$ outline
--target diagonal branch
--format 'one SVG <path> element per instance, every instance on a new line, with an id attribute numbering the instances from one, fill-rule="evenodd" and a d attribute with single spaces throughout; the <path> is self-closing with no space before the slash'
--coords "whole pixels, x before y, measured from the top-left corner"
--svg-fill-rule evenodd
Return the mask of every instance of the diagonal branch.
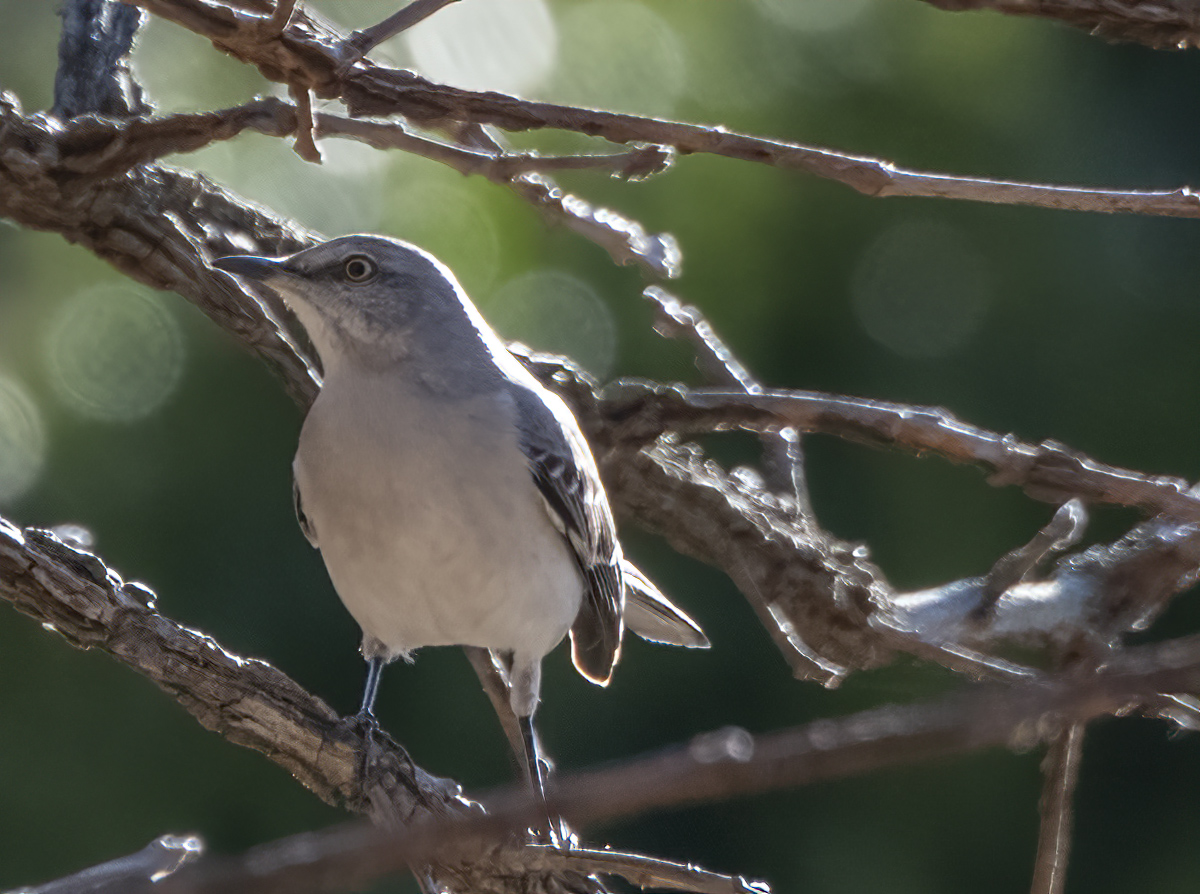
<path id="1" fill-rule="evenodd" d="M 414 0 L 397 12 L 373 26 L 353 33 L 347 40 L 345 46 L 346 60 L 343 64 L 353 64 L 381 43 L 414 26 L 457 0 Z"/>
<path id="2" fill-rule="evenodd" d="M 33 529 L 22 530 L 0 517 L 0 596 L 80 649 L 99 648 L 147 678 L 181 703 L 200 723 L 234 743 L 263 753 L 328 803 L 358 804 L 357 759 L 363 744 L 359 730 L 272 665 L 233 654 L 206 635 L 173 622 L 154 610 L 154 595 L 142 586 L 129 584 L 95 555 L 65 544 L 49 533 Z M 387 790 L 401 815 L 446 815 L 469 808 L 454 785 L 412 766 L 395 745 L 380 736 L 381 762 L 372 769 L 371 784 Z"/>
<path id="3" fill-rule="evenodd" d="M 170 875 L 182 867 L 199 859 L 204 849 L 203 842 L 195 836 L 182 836 L 164 835 L 154 840 L 140 851 L 90 867 L 79 872 L 32 888 L 22 888 L 19 894 L 122 894 L 143 884 L 156 882 Z"/>

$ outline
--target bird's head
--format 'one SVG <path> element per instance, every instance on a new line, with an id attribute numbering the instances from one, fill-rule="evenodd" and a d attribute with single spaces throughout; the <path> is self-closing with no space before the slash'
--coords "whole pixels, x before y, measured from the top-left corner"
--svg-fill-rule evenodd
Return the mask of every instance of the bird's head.
<path id="1" fill-rule="evenodd" d="M 476 315 L 451 272 L 431 255 L 408 243 L 375 235 L 354 235 L 337 238 L 286 257 L 231 256 L 214 260 L 213 266 L 276 291 L 304 325 L 327 370 L 350 354 L 370 360 L 400 359 L 410 352 L 415 339 L 430 347 L 430 342 L 472 336 L 477 328 Z"/>

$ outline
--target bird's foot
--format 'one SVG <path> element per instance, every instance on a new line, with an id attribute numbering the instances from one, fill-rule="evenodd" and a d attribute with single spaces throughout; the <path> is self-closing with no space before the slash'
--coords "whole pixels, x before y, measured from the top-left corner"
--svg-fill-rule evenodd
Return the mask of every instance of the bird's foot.
<path id="1" fill-rule="evenodd" d="M 392 752 L 399 758 L 400 766 L 395 768 L 398 780 L 410 793 L 416 802 L 429 809 L 433 806 L 418 783 L 418 771 L 417 766 L 405 748 L 394 740 L 384 731 L 373 713 L 360 711 L 354 718 L 353 723 L 362 740 L 356 767 L 356 780 L 358 791 L 365 802 L 370 802 L 370 788 L 375 777 L 377 764 L 386 751 L 380 747 L 379 739 L 385 737 L 393 747 Z"/>
<path id="2" fill-rule="evenodd" d="M 547 811 L 547 815 L 543 822 L 539 823 L 528 830 L 530 841 L 535 844 L 551 847 L 556 850 L 567 851 L 574 849 L 579 843 L 578 837 L 562 818 Z"/>
<path id="3" fill-rule="evenodd" d="M 360 793 L 366 799 L 371 769 L 375 766 L 377 748 L 376 739 L 381 731 L 378 721 L 372 713 L 361 711 L 354 717 L 354 726 L 361 737 L 362 741 L 356 765 L 356 779 Z"/>

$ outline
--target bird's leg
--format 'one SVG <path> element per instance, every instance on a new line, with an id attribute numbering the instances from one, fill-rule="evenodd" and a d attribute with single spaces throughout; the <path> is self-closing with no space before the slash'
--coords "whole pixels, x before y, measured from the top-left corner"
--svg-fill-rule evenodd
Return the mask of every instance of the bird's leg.
<path id="1" fill-rule="evenodd" d="M 374 704 L 378 693 L 382 671 L 387 662 L 385 658 L 377 656 L 367 659 L 367 673 L 361 706 L 355 717 L 355 724 L 363 740 L 356 769 L 359 792 L 369 801 L 367 790 L 368 774 L 374 763 L 374 753 L 376 749 L 376 737 L 382 730 L 374 711 Z M 417 782 L 417 768 L 407 750 L 398 743 L 393 743 L 408 768 L 408 774 L 399 774 L 400 780 L 418 802 L 427 807 L 432 806 Z"/>
<path id="2" fill-rule="evenodd" d="M 518 716 L 525 756 L 528 779 L 535 796 L 540 801 L 546 822 L 545 828 L 549 844 L 557 848 L 563 847 L 570 838 L 563 823 L 550 808 L 546 794 L 546 777 L 548 768 L 542 759 L 532 714 L 524 716 Z"/>
<path id="3" fill-rule="evenodd" d="M 363 739 L 363 745 L 359 757 L 357 772 L 360 789 L 365 792 L 368 771 L 372 762 L 372 755 L 375 745 L 375 735 L 381 729 L 374 713 L 374 706 L 378 692 L 383 668 L 386 662 L 384 658 L 377 656 L 367 659 L 367 675 L 364 686 L 362 704 L 356 716 L 356 724 Z"/>

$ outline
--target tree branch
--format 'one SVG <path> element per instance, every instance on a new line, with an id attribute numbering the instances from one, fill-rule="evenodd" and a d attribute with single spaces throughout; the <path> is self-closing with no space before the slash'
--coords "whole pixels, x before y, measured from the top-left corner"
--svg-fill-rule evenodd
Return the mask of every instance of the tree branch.
<path id="1" fill-rule="evenodd" d="M 1057 734 L 1051 744 L 1043 763 L 1044 782 L 1040 808 L 1041 818 L 1037 853 L 1030 894 L 1063 894 L 1071 846 L 1074 792 L 1078 781 L 1085 727 L 1084 723 L 1073 723 Z"/>
<path id="2" fill-rule="evenodd" d="M 262 661 L 240 657 L 221 647 L 214 639 L 169 620 L 154 609 L 154 594 L 142 586 L 128 584 L 96 555 L 63 543 L 50 533 L 34 529 L 21 530 L 0 517 L 0 595 L 21 611 L 58 633 L 76 648 L 99 648 L 147 678 L 181 703 L 202 725 L 234 743 L 263 753 L 328 803 L 342 803 L 362 809 L 356 774 L 362 739 L 358 729 L 274 667 Z M 372 770 L 371 785 L 386 790 L 401 815 L 444 814 L 468 809 L 454 785 L 415 768 L 386 736 L 377 736 L 381 759 Z"/>
<path id="3" fill-rule="evenodd" d="M 60 10 L 63 22 L 58 51 L 58 66 L 55 78 L 53 115 L 60 118 L 69 118 L 88 113 L 97 113 L 117 118 L 124 118 L 149 113 L 151 109 L 131 73 L 129 55 L 143 17 L 142 12 L 114 0 L 64 0 Z"/>
<path id="4" fill-rule="evenodd" d="M 1013 16 L 1038 17 L 1056 20 L 1107 38 L 1141 43 L 1156 49 L 1184 49 L 1200 45 L 1200 11 L 1191 0 L 1066 0 L 923 0 L 931 5 L 946 11 L 967 11 L 990 10 Z"/>
<path id="5" fill-rule="evenodd" d="M 233 743 L 260 751 L 329 803 L 340 803 L 370 814 L 380 828 L 410 828 L 458 813 L 471 813 L 475 805 L 460 796 L 458 786 L 420 770 L 385 734 L 375 733 L 376 757 L 369 766 L 366 787 L 372 797 L 364 801 L 358 788 L 358 756 L 364 746 L 356 723 L 343 720 L 326 705 L 268 663 L 232 654 L 211 638 L 182 627 L 154 610 L 154 594 L 141 585 L 128 584 L 96 555 L 66 544 L 48 532 L 32 529 L 20 530 L 0 517 L 0 596 L 78 648 L 98 647 L 152 681 L 179 701 L 200 723 Z M 463 890 L 479 890 L 479 879 L 489 876 L 577 874 L 584 878 L 597 870 L 622 875 L 639 884 L 639 879 L 665 879 L 686 890 L 728 892 L 740 890 L 729 878 L 628 853 L 605 863 L 602 854 L 581 865 L 548 857 L 544 850 L 509 854 L 498 864 L 491 846 L 468 857 L 461 854 L 435 865 L 434 871 L 475 880 Z M 119 879 L 122 890 L 138 890 L 137 882 L 162 871 L 166 864 L 156 849 L 83 873 L 85 881 Z M 71 877 L 44 889 L 47 894 L 83 892 Z M 334 879 L 339 891 L 363 876 L 337 872 L 319 883 Z M 255 878 L 262 876 L 263 856 L 252 858 Z M 259 880 L 249 884 L 248 890 L 272 890 Z M 434 860 L 434 847 L 429 847 L 419 862 Z M 300 852 L 288 848 L 289 860 Z M 591 883 L 582 889 L 599 890 Z"/>
<path id="6" fill-rule="evenodd" d="M 381 43 L 392 37 L 414 26 L 456 0 L 413 0 L 396 13 L 369 28 L 356 31 L 347 39 L 345 47 L 346 57 L 346 64 L 353 64 Z"/>
<path id="7" fill-rule="evenodd" d="M 805 391 L 771 390 L 752 395 L 725 391 L 642 386 L 625 388 L 606 404 L 605 412 L 631 441 L 642 444 L 667 432 L 683 435 L 737 427 L 760 430 L 789 425 L 807 432 L 817 431 L 876 447 L 901 448 L 921 453 L 933 452 L 952 462 L 982 465 L 990 470 L 990 485 L 1019 485 L 1033 499 L 1060 504 L 1072 498 L 1135 507 L 1189 521 L 1200 521 L 1200 497 L 1190 492 L 1183 479 L 1149 475 L 1099 462 L 1058 442 L 1026 443 L 1012 436 L 964 423 L 943 408 L 923 407 Z"/>
<path id="8" fill-rule="evenodd" d="M 138 852 L 93 866 L 72 875 L 30 888 L 22 888 L 18 894 L 124 894 L 140 885 L 157 883 L 186 865 L 199 859 L 203 851 L 203 844 L 198 837 L 163 835 Z"/>
<path id="9" fill-rule="evenodd" d="M 1027 747 L 1063 728 L 1118 711 L 1164 690 L 1196 690 L 1200 685 L 1200 637 L 1189 637 L 1131 651 L 1100 673 L 1084 676 L 1062 674 L 1045 683 L 1007 688 L 973 688 L 936 702 L 906 706 L 890 706 L 754 738 L 736 727 L 698 736 L 688 743 L 608 767 L 561 777 L 551 796 L 552 807 L 574 821 L 589 824 L 635 813 L 817 783 L 999 746 Z M 500 861 L 519 853 L 494 847 L 507 830 L 523 828 L 541 807 L 526 790 L 509 788 L 485 798 L 489 812 L 387 834 L 378 828 L 350 825 L 279 841 L 257 848 L 243 861 L 207 862 L 179 873 L 162 885 L 163 894 L 206 894 L 210 892 L 304 892 L 333 890 L 324 880 L 357 885 L 433 858 L 446 862 L 487 851 Z M 570 852 L 557 857 L 543 849 L 524 848 L 517 858 L 571 862 Z M 720 890 L 760 890 L 757 884 L 721 877 Z M 611 869 L 625 862 L 619 859 L 605 864 Z"/>
<path id="10" fill-rule="evenodd" d="M 952 175 L 908 169 L 883 160 L 797 143 L 760 138 L 715 127 L 524 100 L 496 92 L 476 92 L 433 83 L 410 71 L 385 68 L 365 60 L 345 72 L 341 71 L 343 37 L 327 24 L 298 10 L 287 33 L 264 41 L 256 16 L 205 0 L 126 0 L 206 37 L 225 52 L 256 66 L 269 80 L 309 86 L 320 96 L 342 98 L 353 116 L 401 114 L 426 126 L 439 126 L 452 121 L 492 124 L 509 131 L 551 128 L 602 137 L 616 143 L 640 142 L 671 146 L 683 153 L 707 153 L 804 172 L 840 183 L 873 197 L 931 197 L 1102 213 L 1133 213 L 1159 216 L 1200 217 L 1200 197 L 1189 187 L 1156 191 L 1084 188 Z"/>
<path id="11" fill-rule="evenodd" d="M 675 296 L 658 286 L 651 286 L 642 291 L 644 296 L 655 304 L 659 313 L 654 329 L 664 337 L 685 338 L 692 344 L 696 354 L 696 364 L 709 381 L 737 387 L 748 394 L 762 393 L 763 387 L 736 358 L 698 308 L 684 304 Z M 765 450 L 764 467 L 766 482 L 772 491 L 795 499 L 797 517 L 804 525 L 816 524 L 804 470 L 804 462 L 798 433 L 791 429 L 762 433 Z"/>

